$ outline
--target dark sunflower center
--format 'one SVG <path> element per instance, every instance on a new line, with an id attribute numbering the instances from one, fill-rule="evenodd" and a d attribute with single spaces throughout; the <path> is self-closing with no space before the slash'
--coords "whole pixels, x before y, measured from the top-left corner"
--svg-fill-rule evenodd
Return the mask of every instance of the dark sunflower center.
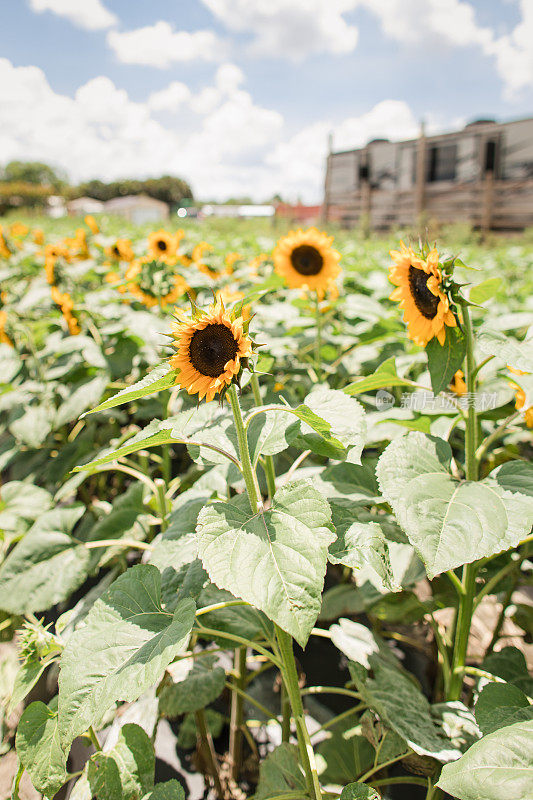
<path id="1" fill-rule="evenodd" d="M 293 249 L 291 256 L 291 262 L 294 269 L 302 275 L 307 276 L 317 275 L 321 270 L 323 266 L 323 258 L 319 251 L 314 247 L 310 245 L 301 245 Z"/>
<path id="2" fill-rule="evenodd" d="M 159 240 L 157 244 L 158 248 L 160 251 L 165 252 L 167 249 L 167 245 L 166 241 L 162 240 Z"/>
<path id="3" fill-rule="evenodd" d="M 233 360 L 237 353 L 238 345 L 231 330 L 221 323 L 213 323 L 202 329 L 194 332 L 189 347 L 189 357 L 192 364 L 202 375 L 217 377 L 223 373 L 225 365 L 228 361 Z"/>
<path id="4" fill-rule="evenodd" d="M 432 319 L 436 316 L 439 302 L 439 297 L 435 296 L 427 286 L 427 282 L 430 276 L 423 270 L 410 266 L 409 269 L 409 286 L 414 303 L 421 314 L 428 319 Z"/>
<path id="5" fill-rule="evenodd" d="M 113 252 L 116 257 L 120 256 L 120 251 L 119 247 L 115 245 L 113 248 Z"/>

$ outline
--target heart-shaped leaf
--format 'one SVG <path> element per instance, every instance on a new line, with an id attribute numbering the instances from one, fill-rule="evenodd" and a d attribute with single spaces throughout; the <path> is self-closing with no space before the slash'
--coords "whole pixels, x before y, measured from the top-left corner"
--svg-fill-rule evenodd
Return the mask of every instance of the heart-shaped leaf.
<path id="1" fill-rule="evenodd" d="M 161 575 L 154 565 L 135 565 L 118 578 L 96 602 L 85 619 L 84 625 L 74 632 L 68 641 L 62 656 L 59 680 L 59 727 L 62 744 L 65 748 L 76 737 L 101 720 L 104 713 L 118 701 L 133 701 L 160 678 L 165 668 L 185 646 L 194 621 L 195 607 L 193 600 L 185 599 L 178 603 L 173 614 L 164 611 L 161 605 Z"/>
<path id="2" fill-rule="evenodd" d="M 304 646 L 320 611 L 321 596 L 327 560 L 327 550 L 334 537 L 330 527 L 331 511 L 327 502 L 314 487 L 301 481 L 283 487 L 276 492 L 270 509 L 252 515 L 243 502 L 215 503 L 202 509 L 198 519 L 199 555 L 211 579 L 216 585 L 253 604 Z"/>
<path id="3" fill-rule="evenodd" d="M 484 737 L 473 745 L 457 762 L 444 766 L 437 786 L 460 800 L 530 800 L 533 783 L 533 759 L 532 754 L 533 720 L 503 727 Z"/>

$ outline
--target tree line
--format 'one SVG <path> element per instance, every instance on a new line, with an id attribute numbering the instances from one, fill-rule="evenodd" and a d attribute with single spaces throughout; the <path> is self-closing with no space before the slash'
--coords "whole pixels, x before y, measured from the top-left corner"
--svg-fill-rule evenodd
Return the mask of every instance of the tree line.
<path id="1" fill-rule="evenodd" d="M 95 179 L 76 185 L 71 185 L 65 174 L 45 163 L 41 162 L 11 161 L 0 169 L 0 214 L 12 208 L 29 208 L 37 210 L 46 207 L 50 195 L 60 195 L 68 200 L 86 196 L 103 202 L 120 196 L 145 194 L 174 206 L 193 201 L 193 194 L 190 185 L 183 179 L 169 175 L 141 180 L 135 179 L 126 179 L 108 182 Z"/>

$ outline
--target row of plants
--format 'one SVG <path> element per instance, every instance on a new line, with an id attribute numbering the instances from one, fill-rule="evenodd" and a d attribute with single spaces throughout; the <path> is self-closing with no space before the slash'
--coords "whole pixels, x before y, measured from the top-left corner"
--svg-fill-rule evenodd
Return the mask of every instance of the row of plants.
<path id="1" fill-rule="evenodd" d="M 206 791 L 217 797 L 263 800 L 456 797 L 462 800 L 528 800 L 532 778 L 533 686 L 525 657 L 532 634 L 531 613 L 533 367 L 528 276 L 533 250 L 513 242 L 489 249 L 468 245 L 462 257 L 422 243 L 392 247 L 340 233 L 337 241 L 314 228 L 291 231 L 275 242 L 269 229 L 206 233 L 201 227 L 115 235 L 90 216 L 69 237 L 55 238 L 21 223 L 3 227 L 0 237 L 0 465 L 5 479 L 0 490 L 0 630 L 4 640 L 17 642 L 2 667 L 3 751 L 17 750 L 13 797 L 18 798 L 25 772 L 41 795 L 51 799 L 68 784 L 72 800 L 182 800 L 184 776 L 160 781 L 158 731 L 170 724 L 185 767 L 204 775 Z M 489 639 L 480 646 L 471 633 L 477 615 L 491 608 Z"/>

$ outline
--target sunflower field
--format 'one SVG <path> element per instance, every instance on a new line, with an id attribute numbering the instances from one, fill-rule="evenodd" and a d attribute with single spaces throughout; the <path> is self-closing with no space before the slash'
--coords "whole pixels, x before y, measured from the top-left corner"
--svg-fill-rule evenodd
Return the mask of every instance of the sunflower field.
<path id="1" fill-rule="evenodd" d="M 533 542 L 533 241 L 527 237 L 481 243 L 473 236 L 445 231 L 436 244 L 406 236 L 368 239 L 354 231 L 275 230 L 269 222 L 188 222 L 153 231 L 104 217 L 35 222 L 5 220 L 0 229 L 0 722 L 0 796 L 16 799 L 189 800 L 327 800 L 532 800 L 533 788 Z"/>

